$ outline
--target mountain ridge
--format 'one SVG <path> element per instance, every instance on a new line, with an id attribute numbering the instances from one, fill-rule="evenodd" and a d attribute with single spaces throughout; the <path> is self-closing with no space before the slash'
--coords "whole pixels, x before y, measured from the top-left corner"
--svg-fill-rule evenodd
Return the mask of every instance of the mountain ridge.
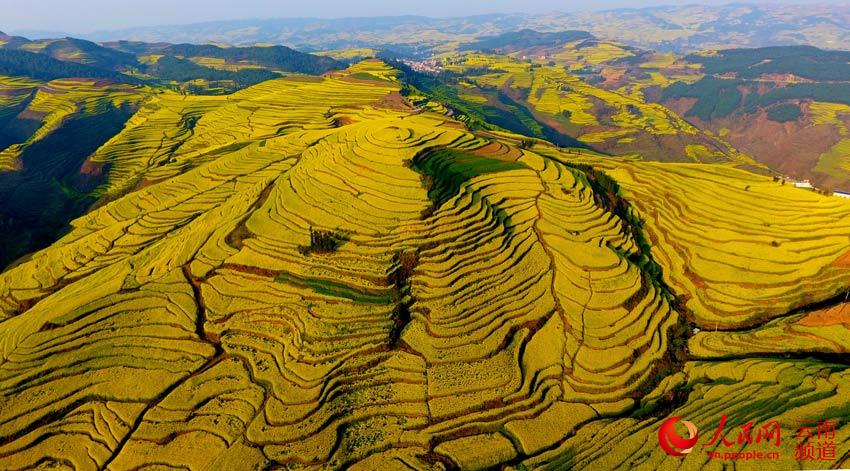
<path id="1" fill-rule="evenodd" d="M 603 39 L 619 39 L 638 47 L 675 52 L 687 52 L 724 46 L 753 47 L 774 45 L 810 44 L 825 48 L 850 49 L 850 41 L 847 37 L 850 7 L 785 3 L 781 5 L 736 3 L 722 6 L 663 6 L 634 9 L 620 9 L 592 12 L 554 12 L 546 15 L 515 13 L 439 18 L 412 15 L 329 19 L 325 18 L 290 18 L 200 22 L 191 24 L 140 27 L 78 35 L 90 39 L 100 41 L 131 39 L 154 42 L 169 39 L 173 41 L 201 43 L 219 41 L 239 45 L 262 43 L 283 44 L 306 50 L 333 49 L 348 47 L 367 47 L 381 44 L 422 42 L 436 44 L 461 36 L 470 39 L 479 36 L 526 28 L 554 31 L 571 29 L 586 30 Z M 356 30 L 368 34 L 368 38 L 344 37 L 337 33 Z M 421 25 L 433 32 L 430 38 L 417 34 Z M 835 34 L 822 35 L 818 26 L 829 27 Z"/>

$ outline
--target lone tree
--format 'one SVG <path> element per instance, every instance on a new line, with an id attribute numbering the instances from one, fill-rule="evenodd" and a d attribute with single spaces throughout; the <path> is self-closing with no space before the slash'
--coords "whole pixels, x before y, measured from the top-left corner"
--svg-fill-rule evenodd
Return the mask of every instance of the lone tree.
<path id="1" fill-rule="evenodd" d="M 349 240 L 349 235 L 341 231 L 334 231 L 315 229 L 310 227 L 310 242 L 309 246 L 299 246 L 299 250 L 302 254 L 307 255 L 311 253 L 327 253 L 334 252 L 345 242 Z"/>
<path id="2" fill-rule="evenodd" d="M 519 147 L 522 149 L 531 149 L 536 143 L 536 141 L 532 139 L 524 139 L 520 142 Z"/>

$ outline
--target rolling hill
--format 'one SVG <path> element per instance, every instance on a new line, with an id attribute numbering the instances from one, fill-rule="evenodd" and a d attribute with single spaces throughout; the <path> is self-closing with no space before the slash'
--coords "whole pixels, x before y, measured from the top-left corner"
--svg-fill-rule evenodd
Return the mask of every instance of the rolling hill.
<path id="1" fill-rule="evenodd" d="M 96 33 L 85 38 L 32 39 L 0 33 L 0 426 L 0 469 L 136 470 L 143 469 L 561 470 L 774 469 L 850 467 L 850 317 L 850 198 L 832 191 L 850 191 L 850 52 L 847 7 L 733 4 L 550 14 L 227 21 Z M 699 443 L 676 456 L 659 446 L 666 423 L 688 420 Z M 813 447 L 800 425 L 832 423 L 831 452 L 803 461 L 800 450 Z M 741 451 L 777 454 L 768 461 L 715 457 Z M 782 431 L 763 441 L 767 423 Z"/>
<path id="2" fill-rule="evenodd" d="M 330 70 L 344 68 L 344 64 L 332 58 L 303 53 L 283 46 L 249 47 L 221 47 L 214 45 L 199 45 L 118 41 L 100 44 L 75 38 L 32 40 L 18 36 L 10 36 L 0 33 L 0 73 L 9 76 L 23 76 L 39 80 L 51 80 L 59 78 L 96 78 L 124 83 L 175 86 L 197 93 L 227 93 L 274 78 L 283 73 L 321 74 Z"/>
<path id="3" fill-rule="evenodd" d="M 753 164 L 736 158 L 690 159 L 685 148 L 666 147 L 675 156 L 665 160 L 603 154 L 580 140 L 557 144 L 510 130 L 518 122 L 532 130 L 572 105 L 567 121 L 580 118 L 579 96 L 619 109 L 598 127 L 639 138 L 684 122 L 670 110 L 637 97 L 589 85 L 558 66 L 536 66 L 510 56 L 471 53 L 446 66 L 456 79 L 415 73 L 373 58 L 321 76 L 281 76 L 223 95 L 195 94 L 184 90 L 65 84 L 75 90 L 56 99 L 98 100 L 99 94 L 133 104 L 134 114 L 85 156 L 81 171 L 98 177 L 88 194 L 97 201 L 72 221 L 64 236 L 0 273 L 0 461 L 16 468 L 131 469 L 150 467 L 201 469 L 565 469 L 658 469 L 709 466 L 707 453 L 670 457 L 657 446 L 658 427 L 669 417 L 685 416 L 704 432 L 716 428 L 723 410 L 733 415 L 728 427 L 775 419 L 790 431 L 800 418 L 837 421 L 836 437 L 850 434 L 843 412 L 850 406 L 845 293 L 850 289 L 850 201 L 796 188 L 747 169 Z M 833 467 L 850 465 L 850 441 L 837 439 Z M 785 440 L 777 466 L 795 467 L 793 440 Z M 8 78 L 8 89 L 42 91 L 45 85 Z M 689 126 L 685 142 L 721 142 Z M 527 121 L 508 119 L 502 105 Z M 18 97 L 6 106 L 32 106 Z"/>
<path id="4" fill-rule="evenodd" d="M 751 158 L 739 152 L 723 140 L 700 130 L 663 105 L 647 101 L 640 90 L 612 90 L 597 86 L 586 80 L 585 70 L 561 66 L 558 62 L 569 61 L 571 56 L 567 51 L 580 51 L 584 61 L 597 61 L 595 54 L 609 58 L 621 57 L 607 48 L 607 44 L 584 38 L 553 49 L 541 46 L 530 46 L 507 55 L 471 52 L 439 55 L 441 73 L 434 79 L 422 79 L 411 73 L 414 85 L 424 91 L 427 99 L 422 102 L 435 111 L 444 110 L 474 126 L 486 127 L 486 123 L 493 123 L 511 131 L 547 140 L 562 146 L 589 147 L 615 155 L 639 155 L 643 158 L 664 161 L 736 161 L 756 165 Z M 437 96 L 438 106 L 430 105 Z"/>
<path id="5" fill-rule="evenodd" d="M 28 253 L 49 245 L 67 231 L 68 223 L 86 212 L 100 197 L 96 190 L 113 164 L 93 165 L 86 160 L 116 134 L 148 110 L 143 105 L 167 90 L 182 100 L 187 93 L 205 95 L 222 95 L 288 74 L 296 74 L 306 79 L 345 65 L 333 59 L 306 54 L 283 47 L 255 48 L 231 48 L 162 44 L 121 44 L 100 45 L 72 38 L 32 41 L 25 38 L 0 35 L 0 197 L 5 202 L 0 210 L 0 266 L 4 267 Z M 176 132 L 191 132 L 197 117 L 190 114 L 162 131 L 166 136 Z M 163 152 L 173 152 L 175 148 L 162 148 Z"/>
<path id="6" fill-rule="evenodd" d="M 677 53 L 714 49 L 795 45 L 809 45 L 827 49 L 850 49 L 850 9 L 842 3 L 782 2 L 777 4 L 765 2 L 736 2 L 724 5 L 699 5 L 687 4 L 642 8 L 627 8 L 603 11 L 569 11 L 540 14 L 487 14 L 464 17 L 433 18 L 418 16 L 397 16 L 329 19 L 311 18 L 269 18 L 250 20 L 219 21 L 179 25 L 157 26 L 97 32 L 87 35 L 87 39 L 98 41 L 134 40 L 150 42 L 223 43 L 248 46 L 260 43 L 283 44 L 310 51 L 345 48 L 398 46 L 403 44 L 421 50 L 527 29 L 550 33 L 572 30 L 587 31 L 602 39 L 625 41 L 632 46 Z M 574 5 L 564 4 L 558 8 L 566 10 L 577 9 Z"/>
<path id="7" fill-rule="evenodd" d="M 823 191 L 850 191 L 850 176 L 846 159 L 850 88 L 847 76 L 850 53 L 800 46 L 710 50 L 683 55 L 640 49 L 615 41 L 587 38 L 559 44 L 518 48 L 508 56 L 534 75 L 548 75 L 546 82 L 557 87 L 534 87 L 539 96 L 529 95 L 529 102 L 537 101 L 562 121 L 566 116 L 556 116 L 559 109 L 581 127 L 566 132 L 581 139 L 582 133 L 590 133 L 589 144 L 599 136 L 608 142 L 593 143 L 602 150 L 618 154 L 631 148 L 644 157 L 665 160 L 684 155 L 699 159 L 726 157 L 742 161 L 750 159 L 782 178 L 793 180 L 807 180 Z M 702 142 L 680 142 L 675 152 L 666 152 L 663 138 L 641 148 L 636 144 L 664 127 L 671 129 L 678 140 L 689 134 L 703 136 Z M 508 76 L 507 69 L 488 74 L 474 69 L 472 73 L 499 86 Z M 623 150 L 617 150 L 618 139 L 626 136 L 629 125 L 641 134 L 634 142 L 629 141 Z M 475 58 L 489 68 L 500 60 L 491 53 Z M 444 53 L 437 58 L 452 60 L 452 53 Z M 625 104 L 632 119 L 622 112 Z M 608 129 L 592 128 L 601 124 Z M 654 112 L 646 110 L 659 105 Z"/>
<path id="8" fill-rule="evenodd" d="M 664 89 L 659 98 L 661 102 L 678 111 L 701 127 L 722 135 L 735 146 L 783 173 L 798 179 L 809 179 L 819 187 L 845 191 L 850 190 L 850 177 L 842 150 L 847 147 L 847 108 L 850 103 L 850 83 L 847 79 L 849 52 L 827 51 L 809 47 L 774 48 L 723 50 L 712 54 L 690 55 L 681 60 L 699 67 L 703 77 L 694 83 L 676 82 Z"/>

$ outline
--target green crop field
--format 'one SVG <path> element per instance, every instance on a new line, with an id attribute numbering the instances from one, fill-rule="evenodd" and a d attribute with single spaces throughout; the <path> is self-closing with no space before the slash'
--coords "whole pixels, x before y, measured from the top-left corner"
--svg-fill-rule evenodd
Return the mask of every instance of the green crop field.
<path id="1" fill-rule="evenodd" d="M 585 46 L 571 43 L 561 49 L 547 51 L 545 55 L 528 59 L 522 51 L 506 55 L 474 53 L 440 56 L 448 72 L 462 75 L 464 80 L 446 80 L 445 88 L 454 87 L 464 104 L 459 106 L 455 100 L 444 102 L 449 107 L 479 110 L 484 119 L 513 131 L 547 139 L 562 146 L 581 145 L 618 155 L 639 155 L 648 159 L 666 161 L 696 161 L 703 162 L 734 161 L 756 164 L 751 157 L 737 150 L 720 138 L 701 130 L 661 104 L 648 101 L 640 89 L 658 84 L 667 85 L 674 83 L 656 71 L 650 82 L 614 89 L 589 83 L 579 74 L 565 70 L 597 65 L 631 56 L 630 51 L 605 43 Z M 501 108 L 520 119 L 523 113 L 537 124 L 507 123 L 487 116 L 487 109 L 491 107 Z M 565 136 L 578 142 L 558 142 Z M 687 150 L 696 147 L 702 148 L 701 153 Z M 616 50 L 622 54 L 609 53 Z"/>

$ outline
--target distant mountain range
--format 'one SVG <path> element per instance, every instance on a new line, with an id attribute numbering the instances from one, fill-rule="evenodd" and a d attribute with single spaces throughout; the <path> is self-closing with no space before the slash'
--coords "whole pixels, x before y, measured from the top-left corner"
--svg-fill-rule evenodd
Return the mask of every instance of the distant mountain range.
<path id="1" fill-rule="evenodd" d="M 223 91 L 244 87 L 279 76 L 283 72 L 318 74 L 334 69 L 343 68 L 343 64 L 331 58 L 302 53 L 284 46 L 256 47 L 221 47 L 214 45 L 202 45 L 117 41 L 100 44 L 86 40 L 70 38 L 31 40 L 21 36 L 10 36 L 0 31 L 0 75 L 21 76 L 39 80 L 51 80 L 66 77 L 103 79 L 121 83 L 136 84 L 158 82 L 187 82 L 201 80 L 209 82 L 229 82 Z"/>
<path id="2" fill-rule="evenodd" d="M 182 42 L 195 43 L 218 42 L 239 45 L 263 43 L 283 44 L 307 51 L 325 49 L 398 45 L 437 46 L 451 41 L 472 39 L 528 28 L 543 32 L 583 30 L 605 39 L 617 39 L 634 46 L 672 52 L 689 52 L 698 50 L 737 47 L 758 47 L 778 45 L 811 45 L 828 49 L 850 49 L 850 5 L 766 5 L 732 4 L 723 6 L 674 6 L 589 12 L 557 13 L 542 15 L 498 14 L 451 18 L 432 18 L 413 16 L 375 17 L 330 19 L 300 18 L 220 21 L 184 25 L 144 27 L 77 35 L 95 41 L 131 40 L 153 42 Z M 56 33 L 28 31 L 16 33 L 32 37 L 57 37 Z"/>

